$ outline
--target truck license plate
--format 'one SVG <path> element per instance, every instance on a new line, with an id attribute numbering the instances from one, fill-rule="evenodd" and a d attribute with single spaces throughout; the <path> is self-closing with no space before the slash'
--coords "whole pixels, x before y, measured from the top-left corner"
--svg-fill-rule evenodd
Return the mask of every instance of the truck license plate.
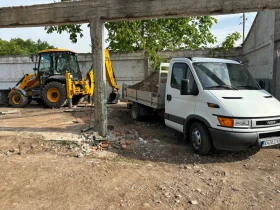
<path id="1" fill-rule="evenodd" d="M 261 142 L 261 146 L 264 147 L 275 145 L 280 144 L 280 137 L 278 138 L 277 138 L 266 140 Z"/>

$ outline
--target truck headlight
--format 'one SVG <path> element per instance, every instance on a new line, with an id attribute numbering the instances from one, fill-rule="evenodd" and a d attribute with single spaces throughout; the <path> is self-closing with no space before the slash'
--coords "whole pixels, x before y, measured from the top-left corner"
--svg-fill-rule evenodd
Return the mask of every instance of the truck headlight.
<path id="1" fill-rule="evenodd" d="M 248 119 L 236 119 L 224 117 L 218 117 L 218 120 L 221 126 L 225 127 L 238 128 L 250 128 L 251 126 L 251 121 Z"/>
<path id="2" fill-rule="evenodd" d="M 234 127 L 241 127 L 248 128 L 252 125 L 250 125 L 250 120 L 246 119 L 234 119 Z"/>

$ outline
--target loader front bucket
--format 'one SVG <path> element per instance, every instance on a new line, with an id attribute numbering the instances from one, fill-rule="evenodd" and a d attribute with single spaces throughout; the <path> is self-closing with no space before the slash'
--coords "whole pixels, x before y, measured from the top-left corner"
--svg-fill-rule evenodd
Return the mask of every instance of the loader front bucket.
<path id="1" fill-rule="evenodd" d="M 4 106 L 8 105 L 9 101 L 8 100 L 8 95 L 10 91 L 11 90 L 0 90 L 0 106 Z"/>
<path id="2" fill-rule="evenodd" d="M 112 92 L 114 93 L 110 93 L 109 97 L 107 101 L 107 104 L 117 104 L 120 97 L 120 94 L 116 92 L 117 93 Z"/>

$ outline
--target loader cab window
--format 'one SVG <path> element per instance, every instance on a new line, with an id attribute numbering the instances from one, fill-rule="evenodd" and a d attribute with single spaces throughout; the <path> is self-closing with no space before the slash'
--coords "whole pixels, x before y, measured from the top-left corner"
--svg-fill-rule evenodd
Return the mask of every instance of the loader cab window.
<path id="1" fill-rule="evenodd" d="M 67 60 L 68 60 L 67 58 L 67 54 L 64 52 L 56 52 L 58 53 L 54 53 L 52 57 L 53 59 L 54 70 L 54 74 L 62 74 L 64 75 L 69 68 L 69 64 Z"/>
<path id="2" fill-rule="evenodd" d="M 48 53 L 44 53 L 40 55 L 39 69 L 39 73 L 42 75 L 50 75 L 51 68 L 49 67 L 51 67 L 51 63 L 50 56 Z"/>
<path id="3" fill-rule="evenodd" d="M 78 79 L 78 80 L 82 78 L 78 63 L 77 62 L 77 57 L 75 54 L 68 52 L 57 52 L 59 53 L 54 53 L 53 56 L 54 74 L 60 74 L 64 75 L 66 72 L 70 72 L 74 79 Z"/>
<path id="4" fill-rule="evenodd" d="M 180 90 L 181 84 L 181 80 L 184 79 L 189 79 L 190 88 L 191 86 L 193 89 L 194 84 L 195 84 L 193 76 L 191 71 L 188 65 L 184 63 L 175 63 L 173 66 L 171 78 L 171 87 L 176 89 Z"/>

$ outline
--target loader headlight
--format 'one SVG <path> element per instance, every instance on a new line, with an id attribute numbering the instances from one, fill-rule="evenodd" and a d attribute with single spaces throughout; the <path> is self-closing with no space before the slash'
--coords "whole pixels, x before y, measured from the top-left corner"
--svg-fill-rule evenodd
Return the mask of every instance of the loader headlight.
<path id="1" fill-rule="evenodd" d="M 70 78 L 73 79 L 73 75 L 70 75 Z"/>
<path id="2" fill-rule="evenodd" d="M 251 126 L 251 120 L 247 119 L 236 119 L 224 117 L 218 117 L 218 120 L 221 126 L 225 127 L 238 128 L 250 128 Z"/>

